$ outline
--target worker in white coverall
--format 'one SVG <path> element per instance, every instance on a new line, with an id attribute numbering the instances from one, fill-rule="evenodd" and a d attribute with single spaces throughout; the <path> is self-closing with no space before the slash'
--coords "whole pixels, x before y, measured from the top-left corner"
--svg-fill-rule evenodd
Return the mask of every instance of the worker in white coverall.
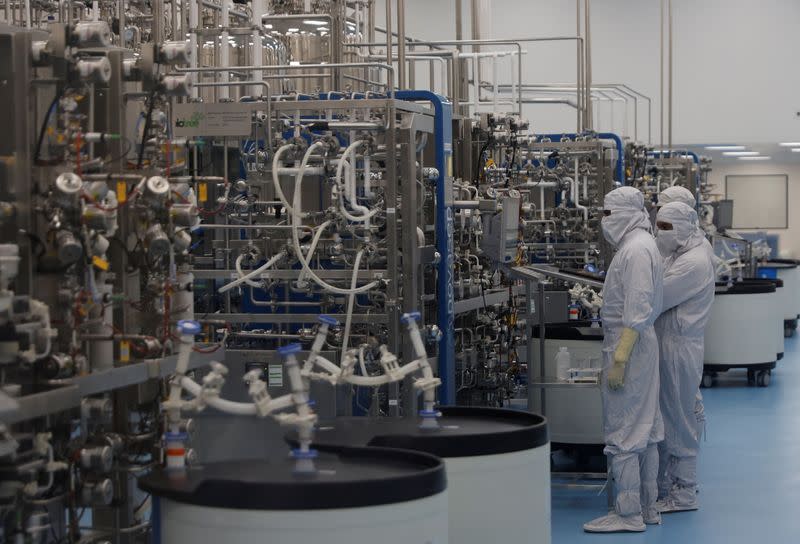
<path id="1" fill-rule="evenodd" d="M 605 239 L 618 250 L 608 268 L 604 284 L 602 318 L 604 334 L 603 353 L 603 410 L 605 449 L 615 486 L 616 496 L 614 511 L 583 525 L 586 532 L 640 532 L 646 529 L 645 523 L 660 524 L 660 516 L 656 509 L 658 462 L 657 444 L 664 438 L 659 406 L 658 340 L 653 326 L 661 311 L 663 266 L 641 192 L 631 187 L 621 187 L 605 195 L 602 228 Z"/>
<path id="2" fill-rule="evenodd" d="M 684 202 L 673 201 L 659 208 L 657 216 L 657 244 L 665 260 L 664 269 L 663 313 L 655 323 L 659 339 L 661 391 L 660 402 L 665 429 L 665 440 L 659 445 L 660 465 L 658 510 L 663 513 L 697 509 L 697 459 L 704 420 L 704 410 L 699 389 L 703 372 L 704 348 L 704 332 L 712 307 L 715 288 L 715 274 L 712 249 L 698 225 L 698 218 L 695 210 Z"/>

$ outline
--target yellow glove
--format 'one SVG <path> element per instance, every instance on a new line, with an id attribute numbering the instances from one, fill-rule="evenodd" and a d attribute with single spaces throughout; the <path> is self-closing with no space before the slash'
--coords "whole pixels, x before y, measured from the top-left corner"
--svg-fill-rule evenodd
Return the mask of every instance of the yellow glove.
<path id="1" fill-rule="evenodd" d="M 638 337 L 638 332 L 629 328 L 624 328 L 614 353 L 614 365 L 609 369 L 607 378 L 609 387 L 614 390 L 622 388 L 624 385 L 625 367 L 629 360 L 633 349 Z"/>

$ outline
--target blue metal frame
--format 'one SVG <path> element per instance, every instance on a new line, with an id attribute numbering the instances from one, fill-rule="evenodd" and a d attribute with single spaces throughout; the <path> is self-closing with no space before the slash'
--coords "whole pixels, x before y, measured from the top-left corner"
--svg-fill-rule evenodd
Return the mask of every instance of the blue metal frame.
<path id="1" fill-rule="evenodd" d="M 153 544 L 161 544 L 161 510 L 159 497 L 153 495 L 151 503 L 151 512 L 150 519 L 152 534 Z"/>
<path id="2" fill-rule="evenodd" d="M 611 133 L 598 133 L 596 134 L 585 134 L 588 135 L 593 135 L 600 139 L 607 139 L 614 140 L 617 146 L 618 152 L 618 158 L 616 168 L 616 181 L 624 185 L 626 184 L 625 171 L 625 150 L 622 140 L 617 134 Z M 578 136 L 574 133 L 564 133 L 560 134 L 538 134 L 537 139 L 548 138 L 555 142 L 559 142 L 563 137 L 573 140 Z"/>
<path id="3" fill-rule="evenodd" d="M 453 235 L 454 227 L 452 190 L 447 182 L 452 176 L 452 105 L 446 98 L 429 91 L 420 90 L 396 91 L 395 96 L 398 100 L 411 101 L 423 101 L 431 103 L 434 108 L 434 138 L 436 154 L 436 164 L 439 174 L 436 187 L 436 248 L 441 257 L 438 266 L 438 325 L 443 335 L 439 343 L 438 375 L 442 382 L 439 392 L 439 404 L 444 405 L 455 404 L 455 372 L 454 291 L 453 287 L 454 269 L 454 248 Z"/>

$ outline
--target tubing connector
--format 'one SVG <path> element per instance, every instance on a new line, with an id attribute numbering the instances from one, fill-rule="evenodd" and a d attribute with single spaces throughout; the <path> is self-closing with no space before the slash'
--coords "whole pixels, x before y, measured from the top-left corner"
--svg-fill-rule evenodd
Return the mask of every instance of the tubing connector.
<path id="1" fill-rule="evenodd" d="M 389 352 L 385 345 L 380 347 L 381 353 L 380 363 L 386 375 L 394 382 L 402 380 L 404 375 L 402 371 L 397 358 L 393 353 Z"/>
<path id="2" fill-rule="evenodd" d="M 418 427 L 422 430 L 436 430 L 440 429 L 440 424 L 439 426 L 438 420 L 442 415 L 440 411 L 434 410 L 422 410 L 418 412 L 421 419 Z"/>
<path id="3" fill-rule="evenodd" d="M 434 390 L 441 385 L 441 379 L 434 377 L 424 377 L 415 379 L 413 384 L 414 388 L 422 392 Z"/>
<path id="4" fill-rule="evenodd" d="M 212 372 L 203 377 L 201 393 L 195 399 L 197 411 L 201 411 L 206 407 L 208 399 L 219 397 L 222 388 L 225 382 L 225 377 L 228 373 L 228 368 L 216 361 L 211 363 Z"/>
<path id="5" fill-rule="evenodd" d="M 199 334 L 201 331 L 201 326 L 199 322 L 192 320 L 180 320 L 177 324 L 178 332 L 182 335 L 189 335 L 193 336 Z"/>
<path id="6" fill-rule="evenodd" d="M 261 378 L 262 371 L 255 369 L 246 373 L 243 380 L 249 385 L 248 392 L 254 403 L 259 417 L 263 418 L 268 416 L 272 410 L 268 407 L 272 399 L 268 393 L 267 385 Z"/>
<path id="7" fill-rule="evenodd" d="M 166 460 L 166 466 L 167 470 L 183 470 L 186 466 L 186 442 L 188 439 L 188 434 L 181 432 L 166 432 L 164 436 Z"/>
<path id="8" fill-rule="evenodd" d="M 293 471 L 295 474 L 302 475 L 315 474 L 316 472 L 314 461 L 318 456 L 318 451 L 311 449 L 307 450 L 293 449 L 289 455 L 296 461 Z"/>

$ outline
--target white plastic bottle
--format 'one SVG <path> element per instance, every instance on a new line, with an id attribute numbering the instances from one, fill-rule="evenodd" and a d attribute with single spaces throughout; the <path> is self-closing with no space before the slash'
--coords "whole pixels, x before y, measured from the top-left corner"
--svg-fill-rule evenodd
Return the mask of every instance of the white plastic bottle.
<path id="1" fill-rule="evenodd" d="M 569 374 L 569 370 L 571 367 L 571 356 L 567 348 L 562 346 L 556 356 L 556 373 L 558 381 L 567 381 Z"/>

